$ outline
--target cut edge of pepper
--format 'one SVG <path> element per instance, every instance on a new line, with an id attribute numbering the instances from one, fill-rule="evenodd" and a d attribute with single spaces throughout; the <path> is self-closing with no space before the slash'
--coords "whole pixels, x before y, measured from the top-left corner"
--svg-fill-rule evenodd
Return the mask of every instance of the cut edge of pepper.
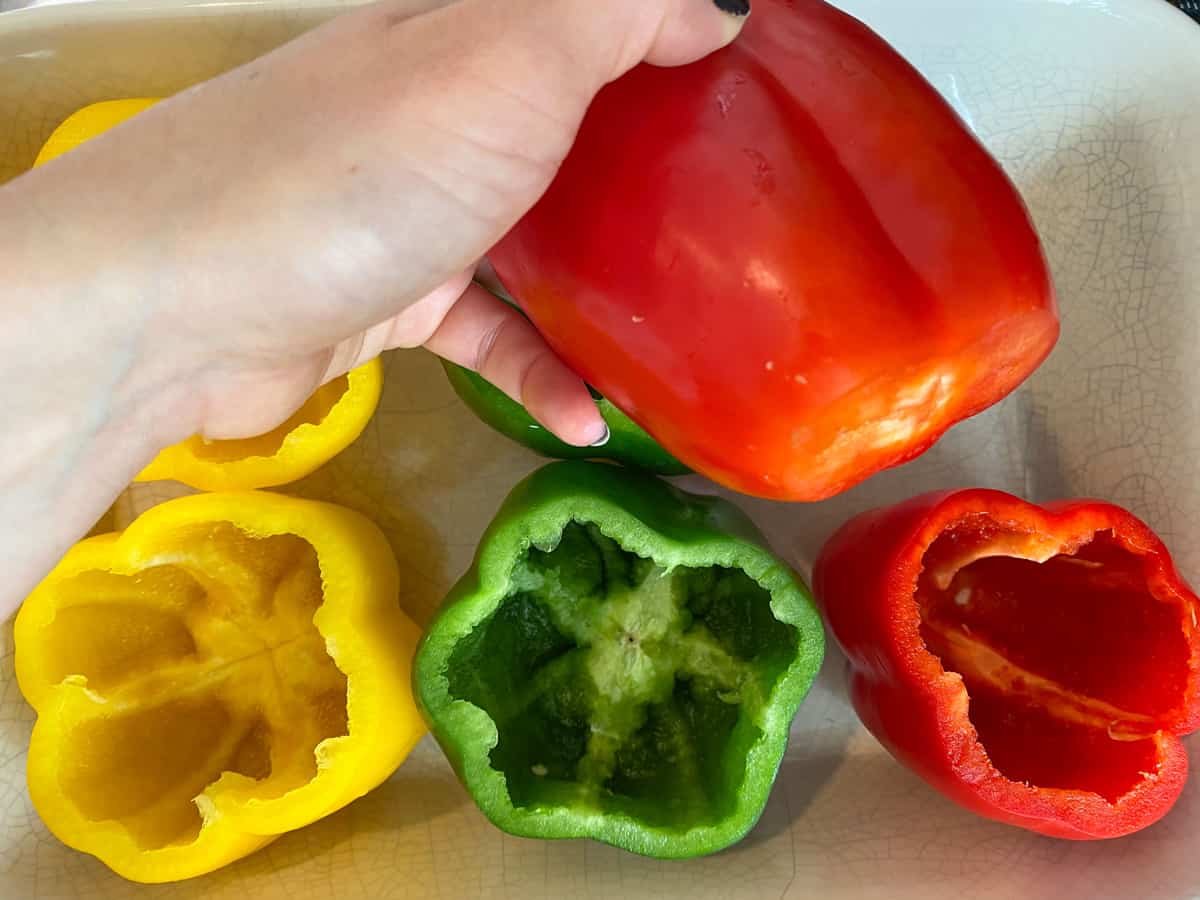
<path id="1" fill-rule="evenodd" d="M 252 454 L 231 459 L 222 459 L 197 453 L 195 447 L 204 443 L 203 438 L 195 435 L 165 449 L 133 479 L 139 483 L 167 480 L 175 480 L 199 490 L 219 492 L 276 487 L 294 482 L 310 474 L 352 444 L 366 430 L 382 395 L 384 377 L 382 360 L 378 357 L 345 374 L 346 388 L 317 420 L 301 422 L 281 436 L 278 446 L 269 454 Z"/>
<path id="2" fill-rule="evenodd" d="M 154 553 L 144 554 L 144 545 L 162 533 L 216 522 L 227 523 L 253 539 L 292 534 L 313 547 L 320 573 L 322 597 L 311 618 L 312 628 L 323 637 L 324 651 L 346 681 L 347 733 L 319 740 L 313 747 L 315 771 L 311 779 L 267 800 L 251 798 L 231 809 L 226 795 L 233 781 L 254 781 L 225 769 L 192 800 L 201 818 L 194 840 L 143 849 L 119 819 L 92 820 L 59 789 L 62 744 L 46 725 L 59 722 L 64 705 L 74 701 L 64 691 L 91 693 L 73 675 L 51 684 L 40 664 L 39 654 L 17 653 L 17 682 L 36 714 L 27 765 L 30 796 L 48 828 L 66 845 L 97 857 L 125 879 L 145 883 L 173 882 L 205 874 L 258 850 L 287 832 L 303 827 L 348 804 L 390 775 L 426 732 L 410 692 L 411 656 L 420 632 L 394 601 L 398 594 L 398 570 L 390 546 L 374 524 L 352 510 L 326 503 L 267 492 L 241 491 L 179 497 L 145 511 L 123 531 L 89 538 L 76 545 L 22 606 L 15 625 L 17 646 L 37 644 L 19 635 L 50 626 L 57 614 L 56 607 L 38 598 L 63 580 L 97 570 L 130 577 L 155 566 Z M 395 722 L 397 707 L 409 699 L 412 727 L 392 731 L 387 765 L 356 769 L 357 758 L 377 749 L 383 721 Z M 341 615 L 335 616 L 328 603 L 331 582 L 341 588 Z M 393 658 L 398 645 L 411 648 L 407 659 Z M 329 797 L 325 802 L 303 802 L 313 794 Z M 224 821 L 234 821 L 232 829 L 210 827 Z M 319 507 L 326 517 L 311 515 Z"/>
<path id="3" fill-rule="evenodd" d="M 547 471 L 580 468 L 621 474 L 612 477 L 643 478 L 677 494 L 683 492 L 647 474 L 631 472 L 600 462 L 568 461 L 545 465 L 514 490 L 480 542 L 480 552 L 467 576 L 459 582 L 427 632 L 415 662 L 419 702 L 436 736 L 486 816 L 498 827 L 514 835 L 545 839 L 592 839 L 653 858 L 689 858 L 717 852 L 743 839 L 760 819 L 786 749 L 791 722 L 815 680 L 825 653 L 823 625 L 807 587 L 771 551 L 740 536 L 711 534 L 707 540 L 684 544 L 647 525 L 638 515 L 592 490 L 560 498 L 540 498 L 523 510 L 504 516 L 520 491 Z M 681 567 L 701 569 L 717 566 L 741 571 L 768 593 L 774 618 L 798 630 L 798 651 L 762 703 L 761 736 L 749 750 L 735 811 L 723 821 L 682 831 L 645 824 L 632 817 L 595 810 L 583 813 L 560 807 L 525 810 L 513 804 L 504 774 L 492 767 L 491 753 L 499 742 L 499 727 L 486 711 L 468 701 L 450 696 L 447 671 L 451 650 L 428 651 L 429 641 L 448 629 L 451 647 L 492 617 L 509 596 L 512 573 L 529 550 L 554 546 L 571 522 L 593 524 L 626 552 L 652 560 L 669 572 Z M 457 732 L 484 732 L 488 739 L 463 754 L 441 740 L 440 730 L 449 739 Z M 600 520 L 620 523 L 613 536 Z M 476 600 L 465 605 L 454 602 L 461 593 Z M 536 519 L 536 527 L 525 527 L 530 518 Z"/>
<path id="4" fill-rule="evenodd" d="M 1057 795 L 1069 796 L 1077 803 L 1083 801 L 1093 815 L 1097 801 L 1119 816 L 1123 808 L 1138 809 L 1145 794 L 1163 792 L 1177 796 L 1182 790 L 1187 770 L 1187 757 L 1179 737 L 1200 725 L 1200 629 L 1196 628 L 1199 601 L 1171 565 L 1167 548 L 1142 522 L 1121 508 L 1097 501 L 1074 501 L 1049 506 L 1044 510 L 998 491 L 966 490 L 945 493 L 911 537 L 902 555 L 909 561 L 900 583 L 911 585 L 911 612 L 898 613 L 894 624 L 909 632 L 923 652 L 908 661 L 918 677 L 933 677 L 943 686 L 935 698 L 947 716 L 965 719 L 970 746 L 960 749 L 956 766 L 972 776 L 963 782 L 974 783 L 981 798 L 1002 809 L 1011 804 L 1013 788 L 1028 792 L 1029 797 L 1045 799 Z M 927 571 L 935 583 L 948 590 L 956 575 L 980 560 L 1000 558 L 1030 561 L 1042 565 L 1061 556 L 1084 563 L 1075 556 L 1105 534 L 1111 534 L 1125 552 L 1142 561 L 1145 595 L 1159 602 L 1175 602 L 1191 618 L 1181 622 L 1188 653 L 1188 671 L 1177 719 L 1162 721 L 1151 731 L 1144 730 L 1134 738 L 1153 741 L 1155 752 L 1155 771 L 1138 770 L 1139 779 L 1112 800 L 1092 790 L 1067 787 L 1046 787 L 1008 777 L 995 763 L 970 714 L 972 694 L 962 673 L 946 665 L 942 655 L 931 647 L 921 632 L 924 620 L 917 597 L 920 580 Z M 927 570 L 926 558 L 935 542 L 954 527 L 981 517 L 1020 534 L 1019 540 L 997 544 L 984 545 L 942 566 Z M 1111 837 L 1115 834 L 1089 834 L 1088 816 L 1076 809 L 1058 807 L 1042 816 L 1025 816 L 1035 821 L 1066 820 L 1080 831 L 1076 837 Z M 1174 797 L 1153 816 L 1120 834 L 1141 829 L 1164 815 L 1174 801 Z M 1104 509 L 1109 518 L 1100 523 L 1091 523 L 1088 507 Z M 1120 743 L 1132 736 L 1110 729 L 1107 736 Z M 1050 535 L 1048 525 L 1057 525 L 1064 537 Z M 987 780 L 977 778 L 981 769 L 990 773 Z M 970 495 L 967 508 L 963 508 L 963 495 Z M 1020 516 L 1003 514 L 1004 510 L 1020 512 Z M 1032 519 L 1039 528 L 1028 527 Z"/>

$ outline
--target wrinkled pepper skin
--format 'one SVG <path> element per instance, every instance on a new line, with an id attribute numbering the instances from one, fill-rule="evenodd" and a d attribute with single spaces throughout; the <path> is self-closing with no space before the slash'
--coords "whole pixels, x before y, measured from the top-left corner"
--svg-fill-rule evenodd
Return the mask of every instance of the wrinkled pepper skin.
<path id="1" fill-rule="evenodd" d="M 38 714 L 29 750 L 27 776 L 30 799 L 50 831 L 67 845 L 95 856 L 123 877 L 140 882 L 173 882 L 213 871 L 341 808 L 390 777 L 425 731 L 411 691 L 411 663 L 420 632 L 398 606 L 398 569 L 390 547 L 375 525 L 353 511 L 323 503 L 262 492 L 192 495 L 149 509 L 120 534 L 103 535 L 78 543 L 24 603 L 15 624 L 16 672 L 21 691 Z"/>
<path id="2" fill-rule="evenodd" d="M 761 815 L 785 749 L 789 727 L 819 668 L 824 650 L 821 622 L 806 589 L 787 567 L 762 546 L 762 538 L 748 519 L 724 500 L 687 495 L 653 476 L 606 464 L 574 461 L 550 464 L 516 486 L 483 536 L 473 566 L 454 587 L 418 649 L 415 666 L 418 701 L 434 735 L 477 804 L 496 826 L 515 835 L 543 838 L 590 838 L 654 858 L 681 858 L 714 852 L 741 840 Z"/>
<path id="3" fill-rule="evenodd" d="M 544 456 L 560 459 L 605 459 L 665 476 L 688 474 L 690 470 L 673 457 L 618 408 L 604 397 L 596 398 L 597 408 L 609 428 L 609 441 L 601 447 L 579 447 L 567 444 L 540 425 L 525 408 L 475 372 L 443 359 L 442 364 L 448 380 L 458 396 L 483 422 L 510 439 Z"/>
<path id="4" fill-rule="evenodd" d="M 1200 727 L 1198 599 L 1176 571 L 1166 547 L 1141 521 L 1113 504 L 1074 500 L 1041 508 L 998 491 L 969 490 L 926 495 L 894 507 L 868 512 L 846 524 L 824 547 L 814 569 L 814 587 L 833 633 L 849 659 L 851 698 L 864 724 L 893 755 L 950 799 L 986 817 L 1050 836 L 1082 840 L 1119 837 L 1152 825 L 1172 808 L 1187 778 L 1187 757 L 1179 737 Z"/>
<path id="5" fill-rule="evenodd" d="M 360 436 L 374 414 L 382 392 L 383 366 L 378 358 L 319 388 L 293 415 L 270 432 L 252 438 L 209 441 L 197 435 L 165 449 L 134 479 L 139 482 L 174 480 L 202 491 L 244 490 L 278 486 L 294 482 L 315 471 L 353 443 Z M 151 97 L 100 102 L 84 108 L 69 117 L 52 133 L 35 161 L 35 167 L 46 163 L 135 116 L 159 101 Z"/>
<path id="6" fill-rule="evenodd" d="M 550 190 L 488 256 L 502 281 L 561 358 L 686 465 L 733 490 L 774 499 L 808 501 L 824 499 L 927 450 L 951 425 L 996 403 L 1030 375 L 1052 349 L 1060 326 L 1042 247 L 1020 196 L 999 166 L 919 73 L 867 27 L 820 0 L 759 0 L 736 43 L 693 65 L 674 69 L 641 66 L 600 92 Z"/>

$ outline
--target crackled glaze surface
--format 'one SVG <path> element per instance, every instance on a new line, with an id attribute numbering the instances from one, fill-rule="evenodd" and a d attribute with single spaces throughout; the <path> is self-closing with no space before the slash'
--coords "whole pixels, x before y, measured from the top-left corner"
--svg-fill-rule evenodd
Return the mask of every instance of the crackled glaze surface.
<path id="1" fill-rule="evenodd" d="M 1008 402 L 955 429 L 928 455 L 828 503 L 792 507 L 740 500 L 802 572 L 832 528 L 857 511 L 931 488 L 976 484 L 1005 489 L 1039 501 L 1065 495 L 1098 495 L 1127 505 L 1161 531 L 1188 577 L 1200 582 L 1200 152 L 1200 29 L 1168 4 L 1134 0 L 838 0 L 896 44 L 957 107 L 1022 188 L 1047 246 L 1061 298 L 1065 336 L 1046 366 Z M 433 744 L 426 740 L 390 782 L 342 812 L 206 879 L 146 892 L 126 885 L 93 860 L 67 850 L 49 836 L 28 804 L 22 769 L 32 717 L 13 680 L 11 630 L 0 631 L 0 897 L 109 899 L 150 895 L 166 898 L 427 898 L 808 897 L 905 900 L 1089 897 L 1167 900 L 1200 895 L 1200 783 L 1194 780 L 1171 817 L 1136 837 L 1097 845 L 1057 842 L 978 820 L 943 800 L 891 760 L 856 723 L 844 695 L 841 659 L 834 652 L 795 724 L 792 743 L 767 813 L 752 836 L 729 853 L 687 863 L 656 863 L 596 844 L 530 842 L 501 835 L 475 811 Z M 165 94 L 252 57 L 328 16 L 331 6 L 280 3 L 111 7 L 95 4 L 18 12 L 0 20 L 0 181 L 22 170 L 57 120 L 87 102 L 121 96 Z M 416 352 L 389 356 L 386 390 L 376 418 L 353 448 L 293 489 L 361 509 L 385 528 L 401 561 L 406 608 L 422 621 L 466 565 L 483 528 L 512 484 L 539 461 L 486 430 L 455 398 L 434 360 Z M 117 524 L 178 488 L 144 484 L 125 496 L 114 511 Z"/>

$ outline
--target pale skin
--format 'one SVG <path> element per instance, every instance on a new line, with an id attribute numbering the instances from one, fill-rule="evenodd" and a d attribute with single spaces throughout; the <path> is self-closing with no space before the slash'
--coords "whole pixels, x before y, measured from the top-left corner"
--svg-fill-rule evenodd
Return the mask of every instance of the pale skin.
<path id="1" fill-rule="evenodd" d="M 566 441 L 583 446 L 603 440 L 607 432 L 584 386 L 526 323 L 473 280 L 486 253 L 544 192 L 567 152 L 588 104 L 600 88 L 640 62 L 680 66 L 731 42 L 745 21 L 710 0 L 392 0 L 348 13 L 269 55 L 157 105 L 129 122 L 1 187 L 0 396 L 5 410 L 0 446 L 0 617 L 6 617 L 160 449 L 198 432 L 213 439 L 255 436 L 282 422 L 320 384 L 390 349 L 423 347 L 484 374 Z"/>

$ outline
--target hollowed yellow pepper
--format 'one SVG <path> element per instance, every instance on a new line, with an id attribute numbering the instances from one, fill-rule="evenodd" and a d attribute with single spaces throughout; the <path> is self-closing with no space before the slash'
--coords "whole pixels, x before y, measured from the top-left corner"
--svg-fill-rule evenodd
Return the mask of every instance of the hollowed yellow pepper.
<path id="1" fill-rule="evenodd" d="M 26 601 L 16 621 L 16 669 L 20 690 L 38 713 L 26 770 L 31 799 L 47 826 L 65 844 L 94 855 L 122 876 L 140 882 L 169 882 L 212 871 L 339 809 L 381 783 L 397 768 L 425 731 L 412 696 L 409 670 L 419 631 L 398 606 L 398 570 L 392 551 L 378 529 L 355 511 L 266 492 L 192 495 L 149 509 L 122 533 L 90 538 L 76 545 Z"/>
<path id="2" fill-rule="evenodd" d="M 319 388 L 291 418 L 266 434 L 248 439 L 208 441 L 197 435 L 163 450 L 137 477 L 137 481 L 175 480 L 201 490 L 215 491 L 268 487 L 290 483 L 310 474 L 354 442 L 364 430 L 378 405 L 383 383 L 383 366 L 378 358 Z M 51 135 L 34 162 L 36 168 L 147 109 L 158 100 L 141 98 L 101 102 L 83 108 L 64 121 Z"/>

